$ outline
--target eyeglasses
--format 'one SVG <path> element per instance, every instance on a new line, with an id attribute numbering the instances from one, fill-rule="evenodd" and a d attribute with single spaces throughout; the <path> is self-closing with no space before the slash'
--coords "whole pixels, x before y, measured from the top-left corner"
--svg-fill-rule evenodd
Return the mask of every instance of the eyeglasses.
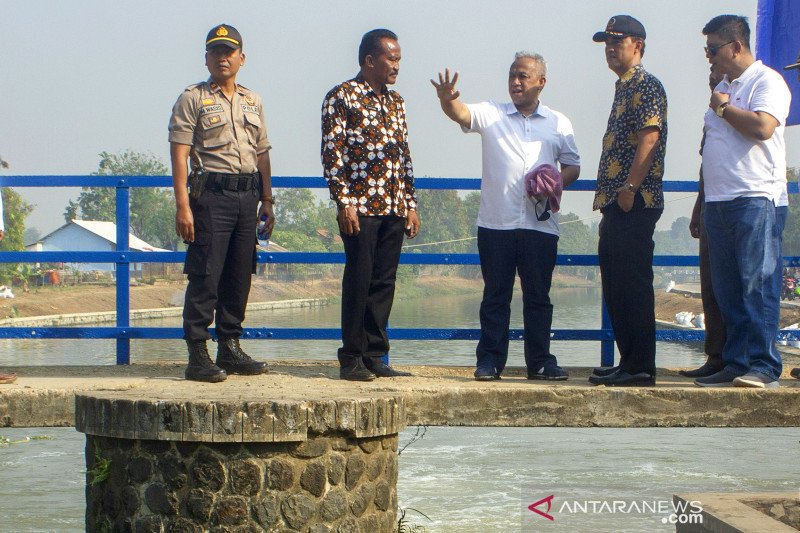
<path id="1" fill-rule="evenodd" d="M 711 45 L 704 47 L 704 51 L 708 56 L 712 57 L 716 56 L 720 49 L 725 46 L 734 43 L 738 41 L 734 40 L 723 44 L 715 45 Z"/>
<path id="2" fill-rule="evenodd" d="M 538 221 L 548 221 L 551 217 L 549 199 L 545 201 L 544 207 L 544 211 L 540 214 L 537 209 L 540 204 L 543 201 L 539 200 L 537 201 L 534 207 L 535 214 Z"/>

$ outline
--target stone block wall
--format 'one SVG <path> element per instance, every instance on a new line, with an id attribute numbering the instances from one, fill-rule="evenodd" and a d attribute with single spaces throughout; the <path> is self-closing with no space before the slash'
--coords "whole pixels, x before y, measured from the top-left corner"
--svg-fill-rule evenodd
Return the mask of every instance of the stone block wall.
<path id="1" fill-rule="evenodd" d="M 356 438 L 342 434 L 326 434 L 298 443 L 222 443 L 137 440 L 87 435 L 86 448 L 87 479 L 86 492 L 86 531 L 152 533 L 168 532 L 189 533 L 206 531 L 232 533 L 279 531 L 370 533 L 396 531 L 397 483 L 397 434 L 376 437 Z"/>
<path id="2" fill-rule="evenodd" d="M 800 498 L 786 498 L 782 499 L 742 500 L 743 503 L 791 527 L 800 530 Z"/>

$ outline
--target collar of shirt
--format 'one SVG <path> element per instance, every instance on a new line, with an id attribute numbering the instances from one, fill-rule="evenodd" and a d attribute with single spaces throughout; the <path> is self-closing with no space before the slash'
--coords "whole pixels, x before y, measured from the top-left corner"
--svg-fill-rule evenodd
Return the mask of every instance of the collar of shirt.
<path id="1" fill-rule="evenodd" d="M 617 80 L 616 85 L 618 86 L 623 85 L 629 83 L 632 79 L 640 77 L 644 69 L 641 64 L 637 64 L 627 71 Z"/>
<path id="2" fill-rule="evenodd" d="M 221 92 L 221 87 L 213 81 L 210 77 L 207 81 L 211 92 L 213 94 Z M 235 86 L 235 92 L 241 95 L 245 95 L 249 93 L 249 90 L 237 83 Z"/>
<path id="3" fill-rule="evenodd" d="M 745 69 L 739 77 L 731 81 L 726 73 L 721 83 L 727 83 L 729 87 L 745 84 L 751 77 L 755 76 L 757 72 L 762 64 L 760 60 L 755 61 Z"/>
<path id="4" fill-rule="evenodd" d="M 505 113 L 510 116 L 516 114 L 518 114 L 524 118 L 532 117 L 537 116 L 542 117 L 546 117 L 548 112 L 549 111 L 547 107 L 543 105 L 541 101 L 539 101 L 536 109 L 534 112 L 527 116 L 524 115 L 518 110 L 513 102 L 511 102 L 504 104 L 505 108 Z"/>
<path id="5" fill-rule="evenodd" d="M 361 74 L 359 74 L 351 80 L 362 87 L 363 93 L 367 95 L 371 95 L 376 99 L 380 100 L 381 98 L 373 89 L 371 85 L 365 80 Z M 393 101 L 393 91 L 389 89 L 385 84 L 382 87 L 383 98 L 384 97 L 389 101 Z"/>

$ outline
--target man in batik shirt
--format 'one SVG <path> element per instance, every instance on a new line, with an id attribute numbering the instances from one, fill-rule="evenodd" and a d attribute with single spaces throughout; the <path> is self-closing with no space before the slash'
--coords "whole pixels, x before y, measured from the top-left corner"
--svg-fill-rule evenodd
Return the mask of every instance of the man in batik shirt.
<path id="1" fill-rule="evenodd" d="M 341 313 L 342 346 L 338 351 L 341 379 L 366 382 L 377 377 L 407 376 L 411 374 L 393 369 L 385 361 L 389 346 L 386 330 L 394 296 L 396 276 L 404 234 L 413 239 L 419 230 L 412 164 L 408 144 L 404 102 L 401 96 L 386 87 L 396 82 L 402 53 L 396 35 L 389 30 L 377 29 L 364 34 L 359 49 L 360 74 L 330 90 L 322 103 L 322 153 L 323 173 L 338 211 L 337 217 L 346 257 L 342 286 Z"/>
<path id="2" fill-rule="evenodd" d="M 616 84 L 615 95 L 603 143 L 593 208 L 601 211 L 598 256 L 601 271 L 603 292 L 620 356 L 619 366 L 596 369 L 589 380 L 592 384 L 614 386 L 653 386 L 655 382 L 655 323 L 652 261 L 654 248 L 653 234 L 664 205 L 662 182 L 667 134 L 667 100 L 662 84 L 642 67 L 641 62 L 645 47 L 646 30 L 639 21 L 629 16 L 620 15 L 610 19 L 605 30 L 594 34 L 593 41 L 605 43 L 605 53 L 608 66 L 619 78 Z"/>

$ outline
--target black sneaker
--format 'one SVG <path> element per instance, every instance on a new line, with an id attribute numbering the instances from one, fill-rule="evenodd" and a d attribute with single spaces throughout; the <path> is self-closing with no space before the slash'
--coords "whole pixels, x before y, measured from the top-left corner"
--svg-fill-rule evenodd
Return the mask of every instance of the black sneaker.
<path id="1" fill-rule="evenodd" d="M 185 371 L 185 377 L 187 380 L 213 383 L 224 381 L 227 377 L 226 372 L 217 366 L 211 361 L 207 348 L 205 340 L 186 340 L 189 353 L 189 363 Z"/>
<path id="2" fill-rule="evenodd" d="M 532 380 L 542 380 L 563 381 L 568 379 L 569 375 L 567 371 L 555 364 L 547 364 L 533 371 L 529 370 L 527 375 L 527 379 Z"/>
<path id="3" fill-rule="evenodd" d="M 714 374 L 710 376 L 698 378 L 694 380 L 695 384 L 701 387 L 733 387 L 734 385 L 733 380 L 745 374 L 743 373 L 737 372 L 726 367 Z"/>
<path id="4" fill-rule="evenodd" d="M 217 366 L 223 369 L 229 374 L 252 375 L 258 375 L 266 373 L 268 371 L 266 363 L 254 360 L 242 350 L 238 338 L 219 338 L 216 361 Z"/>

